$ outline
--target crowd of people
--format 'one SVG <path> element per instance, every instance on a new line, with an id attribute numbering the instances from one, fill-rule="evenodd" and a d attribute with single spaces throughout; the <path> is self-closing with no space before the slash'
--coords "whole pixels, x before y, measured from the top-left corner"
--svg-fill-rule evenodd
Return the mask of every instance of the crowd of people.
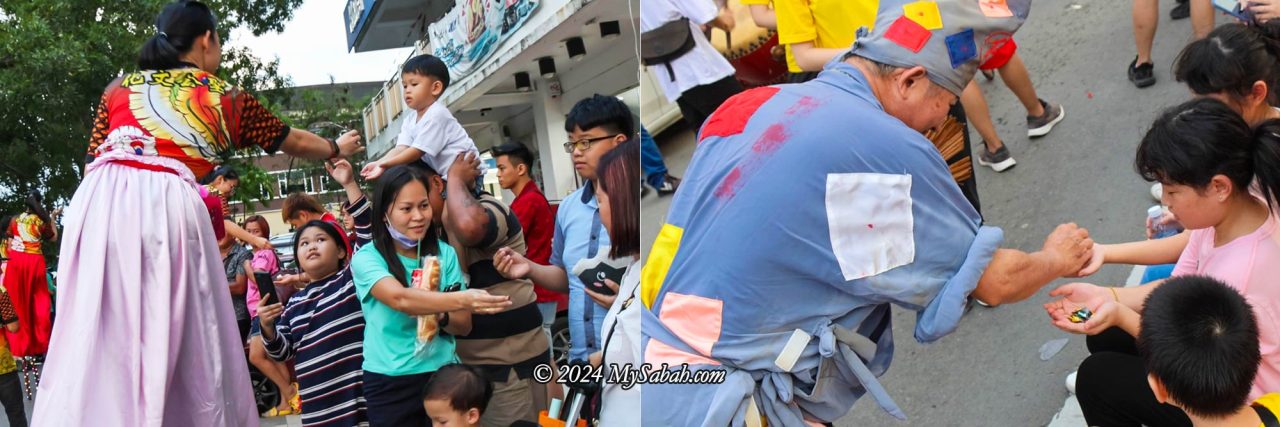
<path id="1" fill-rule="evenodd" d="M 1032 252 L 1003 247 L 1004 231 L 987 224 L 925 132 L 939 128 L 958 107 L 983 140 L 976 161 L 1000 173 L 1016 164 L 990 117 L 975 74 L 999 75 L 1025 107 L 1028 137 L 1044 136 L 1066 117 L 1062 105 L 1040 99 L 1012 38 L 1029 14 L 1030 0 L 831 2 L 749 0 L 755 24 L 775 30 L 786 50 L 790 84 L 744 89 L 702 30 L 735 27 L 730 10 L 710 1 L 645 0 L 639 19 L 644 38 L 689 35 L 675 50 L 641 52 L 667 99 L 678 105 L 699 144 L 683 181 L 669 174 L 651 136 L 618 97 L 595 95 L 577 101 L 564 118 L 565 150 L 583 184 L 553 208 L 533 176 L 535 153 L 516 141 L 492 148 L 499 185 L 515 197 L 507 202 L 485 191 L 480 151 L 441 99 L 452 83 L 446 62 L 429 54 L 412 57 L 400 67 L 407 112 L 393 149 L 359 166 L 350 160 L 365 149 L 355 130 L 331 140 L 287 125 L 246 92 L 215 76 L 223 56 L 216 12 L 198 1 L 166 4 L 132 71 L 110 82 L 95 112 L 83 180 L 65 209 L 51 209 L 37 191 L 28 195 L 24 212 L 0 218 L 0 400 L 11 425 L 27 425 L 22 396 L 37 389 L 32 425 L 124 425 L 257 425 L 259 418 L 298 414 L 307 426 L 531 426 L 558 414 L 567 387 L 536 372 L 556 366 L 550 330 L 560 306 L 567 307 L 568 365 L 597 367 L 605 378 L 637 366 L 724 372 L 721 383 L 567 384 L 592 396 L 575 416 L 602 425 L 830 425 L 866 394 L 895 418 L 906 415 L 879 381 L 894 357 L 891 304 L 917 312 L 913 337 L 927 343 L 954 332 L 971 303 L 1008 304 L 1028 299 L 1057 278 L 1091 276 L 1105 263 L 1172 265 L 1163 275 L 1153 268 L 1136 288 L 1074 282 L 1053 289 L 1043 309 L 1055 327 L 1085 336 L 1090 354 L 1067 380 L 1090 426 L 1274 425 L 1280 410 L 1280 287 L 1269 281 L 1280 261 L 1280 95 L 1280 27 L 1269 1 L 1254 2 L 1234 21 L 1214 28 L 1209 0 L 1190 0 L 1175 14 L 1192 18 L 1196 36 L 1173 61 L 1176 80 L 1189 86 L 1193 99 L 1167 109 L 1152 122 L 1133 156 L 1139 176 L 1156 184 L 1162 205 L 1148 225 L 1150 240 L 1105 245 L 1075 224 L 1061 224 Z M 281 262 L 267 218 L 257 215 L 234 221 L 230 201 L 240 184 L 240 172 L 222 162 L 229 151 L 254 148 L 320 161 L 345 196 L 337 216 L 313 194 L 289 193 L 281 209 L 294 254 L 293 266 Z M 1154 84 L 1150 51 L 1155 0 L 1133 2 L 1137 52 L 1128 76 L 1139 88 Z M 640 199 L 647 190 L 674 196 L 641 271 Z M 250 366 L 281 392 L 262 413 L 249 382 Z M 59 243 L 56 284 L 42 248 Z"/>

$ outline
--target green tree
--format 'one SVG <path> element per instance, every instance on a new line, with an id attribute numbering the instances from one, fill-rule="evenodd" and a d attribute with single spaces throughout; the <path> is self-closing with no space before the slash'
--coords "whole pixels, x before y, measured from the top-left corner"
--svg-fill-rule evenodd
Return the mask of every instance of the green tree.
<path id="1" fill-rule="evenodd" d="M 307 130 L 327 138 L 336 138 L 346 131 L 353 129 L 359 130 L 362 122 L 361 109 L 371 101 L 372 95 L 361 96 L 354 93 L 352 85 L 344 83 L 301 88 L 287 87 L 265 91 L 260 95 L 276 101 L 271 107 L 288 126 Z M 241 184 L 235 199 L 243 203 L 237 210 L 240 217 L 256 212 L 258 207 L 266 207 L 268 201 L 286 195 L 281 194 L 275 177 L 253 164 L 263 153 L 257 150 L 246 150 L 245 156 L 232 161 L 241 175 Z M 299 181 L 303 179 L 314 179 L 327 174 L 322 162 L 296 158 L 292 158 L 288 173 L 289 181 Z M 317 187 L 316 191 L 336 191 L 342 188 L 330 180 L 329 185 L 323 188 Z M 321 196 L 321 201 L 327 203 L 345 200 L 345 196 L 337 195 L 328 198 Z M 364 158 L 363 152 L 349 160 L 359 165 Z M 294 184 L 286 191 L 302 191 L 302 185 Z M 270 189 L 268 193 L 261 192 L 263 188 Z"/>
<path id="2" fill-rule="evenodd" d="M 49 203 L 64 205 L 80 182 L 93 112 L 106 85 L 117 75 L 136 69 L 136 56 L 143 42 L 157 32 L 153 21 L 167 0 L 112 1 L 102 0 L 6 0 L 0 4 L 0 212 L 20 211 L 23 197 L 31 187 L 43 190 Z M 302 0 L 206 0 L 219 18 L 219 32 L 225 41 L 231 29 L 244 28 L 257 35 L 280 30 Z M 279 74 L 277 61 L 263 61 L 242 48 L 225 51 L 220 75 L 261 98 L 269 108 L 279 103 L 264 90 L 288 86 L 288 78 Z"/>

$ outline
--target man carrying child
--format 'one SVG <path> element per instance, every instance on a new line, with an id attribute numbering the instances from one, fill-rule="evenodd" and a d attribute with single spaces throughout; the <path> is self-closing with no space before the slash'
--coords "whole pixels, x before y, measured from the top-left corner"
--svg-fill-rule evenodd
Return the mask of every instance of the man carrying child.
<path id="1" fill-rule="evenodd" d="M 532 373 L 536 366 L 550 362 L 549 344 L 541 329 L 542 323 L 532 282 L 523 279 L 511 280 L 498 275 L 491 258 L 502 247 L 524 253 L 526 249 L 522 227 L 511 209 L 489 194 L 482 192 L 478 183 L 485 170 L 474 143 L 445 106 L 437 101 L 448 87 L 450 79 L 448 67 L 438 58 L 430 55 L 419 55 L 408 60 L 402 68 L 405 102 L 417 113 L 406 118 L 395 147 L 380 159 L 365 166 L 361 174 L 367 179 L 377 179 L 385 169 L 401 164 L 417 164 L 430 178 L 429 200 L 432 210 L 432 224 L 443 228 L 445 238 L 458 254 L 460 264 L 469 277 L 468 288 L 485 290 L 491 294 L 511 297 L 512 307 L 500 313 L 472 315 L 472 333 L 457 337 L 457 353 L 460 360 L 476 369 L 491 385 L 495 407 L 479 420 L 486 426 L 507 426 L 518 420 L 536 421 L 537 412 L 546 406 L 546 387 L 533 384 Z"/>
<path id="2" fill-rule="evenodd" d="M 449 70 L 442 60 L 434 56 L 424 54 L 409 59 L 402 67 L 401 78 L 406 105 L 416 113 L 404 119 L 394 148 L 377 161 L 367 163 L 360 173 L 366 179 L 373 180 L 378 178 L 385 170 L 393 166 L 411 163 L 420 159 L 443 177 L 447 177 L 448 168 L 461 153 L 470 152 L 478 155 L 478 150 L 464 129 L 443 103 L 437 102 L 450 83 Z M 483 177 L 485 167 L 482 163 L 480 173 Z"/>

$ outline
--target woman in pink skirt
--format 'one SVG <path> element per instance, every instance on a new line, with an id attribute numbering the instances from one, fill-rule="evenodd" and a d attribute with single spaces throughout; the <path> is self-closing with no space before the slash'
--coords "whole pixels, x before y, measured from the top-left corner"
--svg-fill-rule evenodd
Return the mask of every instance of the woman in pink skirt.
<path id="1" fill-rule="evenodd" d="M 283 124 L 250 95 L 215 76 L 222 55 L 213 12 L 200 2 L 186 1 L 168 4 L 156 19 L 156 34 L 140 49 L 139 70 L 110 82 L 97 109 L 84 178 L 66 211 L 58 274 L 57 322 L 54 327 L 33 416 L 33 426 L 257 426 L 258 417 L 249 383 L 247 367 L 220 259 L 213 221 L 222 221 L 202 198 L 196 180 L 237 149 L 257 146 L 272 154 L 278 150 L 311 160 L 344 157 L 362 150 L 357 133 L 351 131 L 335 142 Z"/>

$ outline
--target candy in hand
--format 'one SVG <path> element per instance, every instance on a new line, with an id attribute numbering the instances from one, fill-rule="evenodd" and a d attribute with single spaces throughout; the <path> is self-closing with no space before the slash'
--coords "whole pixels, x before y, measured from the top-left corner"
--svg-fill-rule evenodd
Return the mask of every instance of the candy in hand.
<path id="1" fill-rule="evenodd" d="M 1091 317 L 1093 313 L 1087 308 L 1082 307 L 1069 315 L 1068 318 L 1071 322 L 1076 323 L 1083 323 L 1087 321 Z"/>

